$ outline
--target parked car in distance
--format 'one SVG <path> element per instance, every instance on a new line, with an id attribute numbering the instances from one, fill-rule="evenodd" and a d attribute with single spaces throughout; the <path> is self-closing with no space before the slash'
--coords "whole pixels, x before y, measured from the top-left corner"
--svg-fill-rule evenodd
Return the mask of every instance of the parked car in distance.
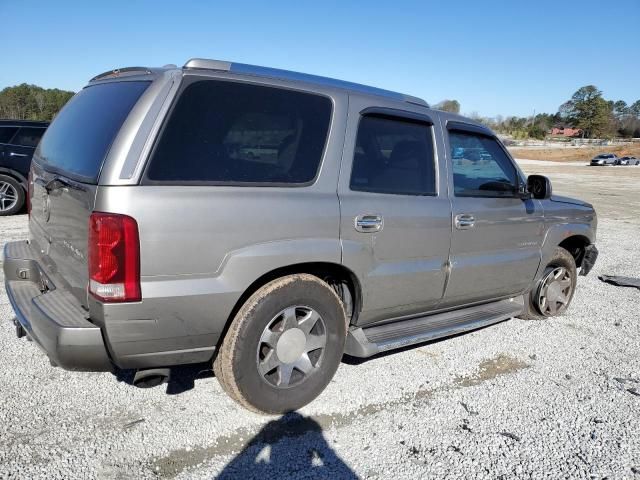
<path id="1" fill-rule="evenodd" d="M 633 156 L 622 156 L 624 157 L 620 157 L 618 161 L 618 165 L 640 165 L 640 159 L 637 158 Z"/>
<path id="2" fill-rule="evenodd" d="M 595 156 L 591 161 L 590 165 L 593 166 L 616 165 L 618 161 L 618 157 L 614 154 L 610 153 L 600 154 Z"/>
<path id="3" fill-rule="evenodd" d="M 596 213 L 589 203 L 553 194 L 547 177 L 524 174 L 492 131 L 471 119 L 432 109 L 422 99 L 376 88 L 298 73 L 214 60 L 192 59 L 181 68 L 124 68 L 100 74 L 70 100 L 53 121 L 35 153 L 31 167 L 29 241 L 7 243 L 4 252 L 5 287 L 16 314 L 16 335 L 31 337 L 57 366 L 74 370 L 137 369 L 133 384 L 150 387 L 170 375 L 170 366 L 210 361 L 223 389 L 243 407 L 271 415 L 296 410 L 316 398 L 330 382 L 344 354 L 363 357 L 475 329 L 516 317 L 539 319 L 563 314 L 573 298 L 578 274 L 587 274 L 596 260 Z M 246 153 L 267 150 L 269 162 Z"/>
<path id="4" fill-rule="evenodd" d="M 18 120 L 0 120 L 0 216 L 11 215 L 17 213 L 23 208 L 26 196 L 27 186 L 27 179 L 34 150 L 48 126 L 48 122 L 42 122 Z"/>

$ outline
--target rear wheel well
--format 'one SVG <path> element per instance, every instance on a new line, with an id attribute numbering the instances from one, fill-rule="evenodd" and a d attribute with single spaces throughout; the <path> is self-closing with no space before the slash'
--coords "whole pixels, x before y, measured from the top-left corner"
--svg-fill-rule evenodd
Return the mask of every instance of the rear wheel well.
<path id="1" fill-rule="evenodd" d="M 234 306 L 227 323 L 227 326 L 248 298 L 260 288 L 271 281 L 288 275 L 306 273 L 317 277 L 329 284 L 336 292 L 344 304 L 346 316 L 351 324 L 355 322 L 361 307 L 361 287 L 354 273 L 342 265 L 326 262 L 315 262 L 290 265 L 273 270 L 261 276 L 248 287 Z"/>
<path id="2" fill-rule="evenodd" d="M 558 246 L 563 248 L 569 252 L 573 257 L 575 261 L 577 268 L 581 266 L 584 256 L 586 247 L 590 244 L 589 238 L 579 235 L 574 235 L 563 240 Z"/>

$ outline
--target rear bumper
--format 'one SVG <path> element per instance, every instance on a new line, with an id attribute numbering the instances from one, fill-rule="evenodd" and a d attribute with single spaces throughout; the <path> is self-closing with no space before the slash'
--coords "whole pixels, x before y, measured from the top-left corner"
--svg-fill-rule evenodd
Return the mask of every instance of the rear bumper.
<path id="1" fill-rule="evenodd" d="M 3 266 L 6 290 L 18 321 L 30 336 L 46 353 L 53 362 L 62 367 L 69 370 L 100 371 L 112 371 L 113 367 L 106 349 L 101 329 L 88 320 L 88 313 L 69 292 L 55 286 L 39 266 L 35 255 L 28 242 L 10 242 L 5 245 Z M 47 284 L 47 291 L 43 293 L 43 284 Z"/>

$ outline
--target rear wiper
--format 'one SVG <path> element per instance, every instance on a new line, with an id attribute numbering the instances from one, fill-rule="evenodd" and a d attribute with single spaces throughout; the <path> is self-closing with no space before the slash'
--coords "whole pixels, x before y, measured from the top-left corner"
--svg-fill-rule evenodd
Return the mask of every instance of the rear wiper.
<path id="1" fill-rule="evenodd" d="M 80 185 L 65 179 L 61 177 L 55 177 L 43 185 L 48 194 L 49 193 L 60 188 L 65 187 L 74 189 L 82 191 L 87 190 Z"/>

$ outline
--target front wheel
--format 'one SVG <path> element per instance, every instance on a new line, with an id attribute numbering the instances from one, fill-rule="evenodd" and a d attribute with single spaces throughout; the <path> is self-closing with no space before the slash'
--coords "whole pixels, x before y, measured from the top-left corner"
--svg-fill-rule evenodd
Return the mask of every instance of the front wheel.
<path id="1" fill-rule="evenodd" d="M 519 318 L 532 320 L 558 316 L 563 314 L 569 306 L 575 292 L 577 281 L 577 270 L 575 259 L 565 248 L 557 247 L 552 258 L 547 265 L 541 278 L 529 294 L 523 314 Z"/>
<path id="2" fill-rule="evenodd" d="M 214 362 L 214 372 L 224 390 L 239 404 L 258 413 L 279 414 L 295 410 L 309 403 L 321 393 L 330 381 L 338 367 L 343 353 L 346 334 L 346 318 L 342 302 L 330 286 L 318 278 L 307 274 L 296 274 L 277 279 L 260 288 L 246 301 L 233 320 Z"/>

